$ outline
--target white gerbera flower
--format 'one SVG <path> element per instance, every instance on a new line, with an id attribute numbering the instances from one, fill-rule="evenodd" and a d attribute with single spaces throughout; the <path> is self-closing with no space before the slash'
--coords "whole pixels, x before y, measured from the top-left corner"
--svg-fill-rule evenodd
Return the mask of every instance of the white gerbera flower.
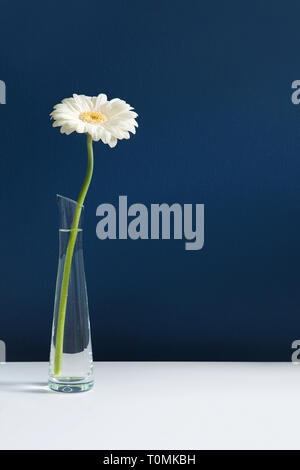
<path id="1" fill-rule="evenodd" d="M 54 122 L 52 127 L 61 127 L 60 132 L 68 135 L 75 131 L 79 133 L 89 133 L 94 141 L 102 140 L 102 142 L 112 147 L 116 146 L 118 140 L 131 138 L 129 132 L 135 134 L 135 129 L 138 125 L 135 119 L 138 115 L 134 112 L 132 107 L 123 100 L 116 98 L 109 101 L 104 93 L 94 97 L 73 94 L 73 97 L 62 100 L 62 102 L 54 106 L 54 110 L 50 115 Z"/>

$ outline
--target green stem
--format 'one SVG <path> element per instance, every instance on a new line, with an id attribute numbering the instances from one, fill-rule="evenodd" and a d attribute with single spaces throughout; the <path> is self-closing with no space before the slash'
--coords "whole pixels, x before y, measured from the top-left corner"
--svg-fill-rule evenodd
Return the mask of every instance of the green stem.
<path id="1" fill-rule="evenodd" d="M 91 181 L 93 170 L 93 153 L 92 140 L 91 136 L 87 133 L 87 140 L 88 162 L 87 169 L 83 185 L 79 194 L 75 212 L 73 219 L 66 253 L 60 298 L 56 338 L 56 342 L 54 364 L 54 375 L 61 375 L 62 363 L 63 345 L 65 320 L 68 295 L 69 281 L 73 255 L 78 231 L 79 222 L 83 205 Z"/>

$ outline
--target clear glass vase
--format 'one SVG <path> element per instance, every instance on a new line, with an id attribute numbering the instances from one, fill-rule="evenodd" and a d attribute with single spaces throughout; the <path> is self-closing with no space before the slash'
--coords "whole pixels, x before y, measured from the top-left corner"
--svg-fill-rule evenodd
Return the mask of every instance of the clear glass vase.
<path id="1" fill-rule="evenodd" d="M 49 378 L 49 386 L 52 390 L 68 393 L 86 391 L 93 387 L 93 365 L 88 302 L 84 266 L 82 236 L 82 211 L 78 225 L 78 229 L 74 230 L 72 226 L 75 212 L 78 208 L 77 202 L 58 195 L 57 197 L 60 221 L 59 228 L 59 260 L 56 287 L 52 333 L 50 353 Z M 67 249 L 72 237 L 74 245 L 68 276 L 66 274 L 68 263 Z M 61 307 L 62 285 L 66 283 L 67 276 L 69 280 L 65 296 L 66 300 L 65 309 Z"/>

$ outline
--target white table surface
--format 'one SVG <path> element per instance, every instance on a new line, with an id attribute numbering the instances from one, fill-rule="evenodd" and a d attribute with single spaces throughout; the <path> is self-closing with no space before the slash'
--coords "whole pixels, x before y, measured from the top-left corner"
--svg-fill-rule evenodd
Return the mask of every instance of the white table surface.
<path id="1" fill-rule="evenodd" d="M 299 431 L 300 413 L 300 366 L 289 363 L 142 362 L 115 362 L 95 363 L 96 384 L 93 390 L 79 394 L 63 394 L 50 391 L 47 386 L 48 363 L 0 363 L 0 449 L 116 449 L 129 450 L 251 449 L 300 449 Z"/>

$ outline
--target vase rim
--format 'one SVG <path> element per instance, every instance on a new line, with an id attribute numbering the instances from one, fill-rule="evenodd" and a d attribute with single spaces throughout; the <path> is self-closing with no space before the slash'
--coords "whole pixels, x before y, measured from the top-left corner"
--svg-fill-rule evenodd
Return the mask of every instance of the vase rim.
<path id="1" fill-rule="evenodd" d="M 83 208 L 84 208 L 84 205 L 82 205 L 78 204 L 78 202 L 68 197 L 63 196 L 59 194 L 56 194 L 56 195 L 57 198 L 61 198 L 73 203 L 76 205 L 78 205 Z"/>

